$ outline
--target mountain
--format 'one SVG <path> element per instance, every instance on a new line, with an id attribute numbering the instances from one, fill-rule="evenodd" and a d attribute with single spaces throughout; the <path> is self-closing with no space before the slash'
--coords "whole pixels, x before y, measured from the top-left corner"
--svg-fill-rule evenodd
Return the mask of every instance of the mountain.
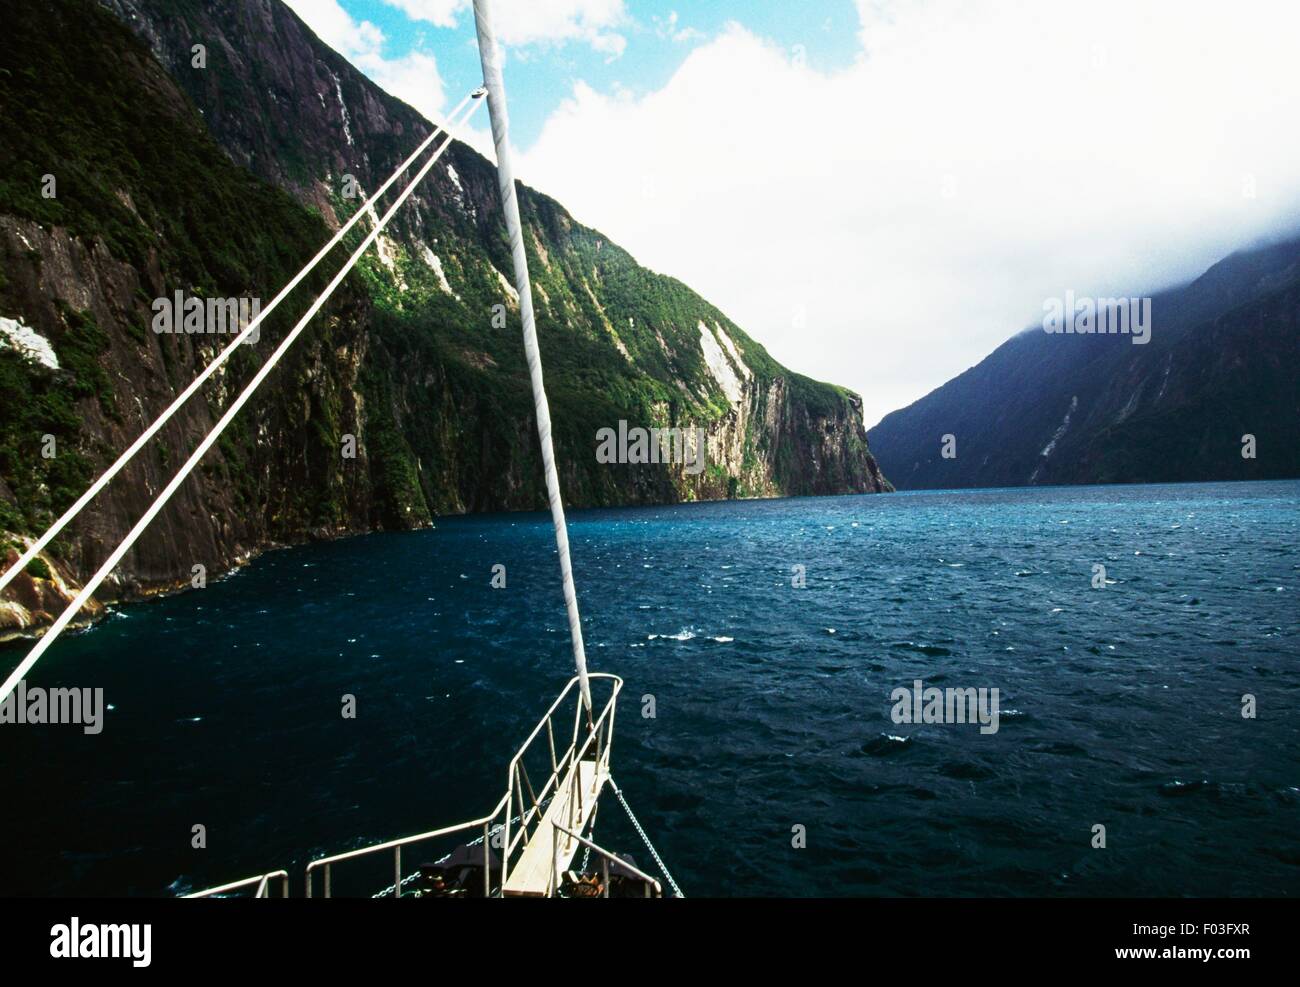
<path id="1" fill-rule="evenodd" d="M 39 4 L 5 2 L 0 59 L 0 524 L 11 560 L 18 542 L 49 524 L 157 414 L 229 337 L 153 332 L 154 302 L 180 291 L 199 298 L 270 298 L 363 201 L 345 194 L 350 181 L 373 190 L 432 129 L 416 111 L 380 90 L 322 42 L 278 0 L 50 0 Z M 456 143 L 104 587 L 106 601 L 187 585 L 194 565 L 221 572 L 270 545 L 357 532 L 427 526 L 440 513 L 544 508 L 546 502 L 494 166 L 466 145 Z M 626 251 L 573 219 L 553 198 L 519 186 L 565 503 L 591 506 L 755 496 L 877 492 L 888 487 L 868 449 L 858 396 L 785 369 L 728 317 L 680 282 L 640 267 Z M 234 358 L 60 539 L 44 562 L 0 601 L 0 633 L 46 620 L 50 602 L 101 562 L 347 256 L 342 247 L 264 323 L 259 344 Z M 710 437 L 707 469 L 597 462 L 598 432 L 629 426 L 704 427 Z M 347 243 L 358 243 L 370 221 L 362 220 Z"/>
<path id="2" fill-rule="evenodd" d="M 1300 476 L 1300 347 L 1296 329 L 1300 310 L 1300 238 L 1231 254 L 1189 284 L 1151 296 L 1150 341 L 1136 344 L 1134 335 L 1048 333 L 1040 326 L 1014 336 L 977 365 L 906 408 L 890 413 L 867 434 L 882 469 L 900 489 L 1016 486 L 1020 485 L 1268 479 Z M 943 457 L 943 436 L 953 436 L 956 456 Z M 1245 435 L 1254 435 L 1255 458 L 1243 457 Z"/>

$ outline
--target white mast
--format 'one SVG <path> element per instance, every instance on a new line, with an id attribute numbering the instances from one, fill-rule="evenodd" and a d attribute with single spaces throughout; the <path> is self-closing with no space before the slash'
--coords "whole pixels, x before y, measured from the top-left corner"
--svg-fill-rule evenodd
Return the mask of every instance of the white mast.
<path id="1" fill-rule="evenodd" d="M 508 142 L 508 114 L 497 46 L 492 25 L 490 0 L 473 0 L 477 36 L 497 161 L 499 185 L 511 248 L 523 330 L 523 339 L 530 376 L 548 496 L 555 532 L 574 658 L 585 707 L 590 715 L 592 705 L 576 591 L 573 580 L 565 517 L 555 463 L 549 409 L 544 387 L 528 268 Z"/>

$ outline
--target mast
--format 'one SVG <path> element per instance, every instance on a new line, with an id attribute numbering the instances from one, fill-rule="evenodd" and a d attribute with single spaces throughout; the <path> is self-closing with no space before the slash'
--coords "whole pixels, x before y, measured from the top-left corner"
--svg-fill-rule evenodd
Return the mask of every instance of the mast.
<path id="1" fill-rule="evenodd" d="M 497 162 L 499 185 L 511 248 L 523 330 L 523 340 L 529 369 L 548 497 L 554 527 L 575 664 L 579 678 L 583 702 L 590 720 L 592 704 L 578 604 L 572 573 L 566 522 L 555 463 L 549 408 L 545 392 L 526 254 L 508 141 L 508 112 L 498 50 L 492 25 L 490 0 L 473 0 L 477 37 Z"/>

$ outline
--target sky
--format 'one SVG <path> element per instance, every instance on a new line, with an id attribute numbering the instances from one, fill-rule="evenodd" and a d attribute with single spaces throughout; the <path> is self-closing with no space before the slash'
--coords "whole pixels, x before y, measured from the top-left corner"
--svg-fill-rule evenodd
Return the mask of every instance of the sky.
<path id="1" fill-rule="evenodd" d="M 1041 322 L 1046 301 L 1065 296 L 1140 296 L 1192 278 L 1232 251 L 1300 228 L 1300 4 L 1280 0 L 774 0 L 495 0 L 518 175 L 627 249 L 646 267 L 677 277 L 714 303 L 789 368 L 860 392 L 868 427 L 972 366 L 1014 333 Z M 383 87 L 435 119 L 481 82 L 470 0 L 286 0 L 317 34 Z M 491 156 L 484 116 L 464 138 Z"/>

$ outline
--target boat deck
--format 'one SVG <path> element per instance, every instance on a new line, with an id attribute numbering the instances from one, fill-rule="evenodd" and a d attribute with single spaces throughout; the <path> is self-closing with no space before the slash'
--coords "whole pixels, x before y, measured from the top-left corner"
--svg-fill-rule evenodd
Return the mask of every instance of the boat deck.
<path id="1" fill-rule="evenodd" d="M 571 775 L 565 779 L 559 792 L 550 803 L 539 824 L 527 841 L 519 860 L 511 871 L 502 891 L 507 896 L 545 896 L 549 893 L 554 872 L 567 870 L 581 844 L 555 829 L 556 822 L 572 833 L 584 833 L 593 813 L 603 786 L 610 779 L 606 759 L 594 760 L 577 760 L 578 779 L 576 799 Z M 556 856 L 557 864 L 553 866 L 552 853 Z"/>

